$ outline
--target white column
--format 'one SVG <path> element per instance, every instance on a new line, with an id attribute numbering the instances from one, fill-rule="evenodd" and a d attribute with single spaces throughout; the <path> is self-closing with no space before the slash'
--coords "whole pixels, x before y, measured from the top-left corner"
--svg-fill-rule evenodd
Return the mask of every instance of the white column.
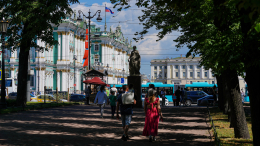
<path id="1" fill-rule="evenodd" d="M 175 65 L 172 65 L 172 77 L 173 79 L 177 76 L 174 75 L 176 74 L 175 71 Z"/>
<path id="2" fill-rule="evenodd" d="M 69 60 L 69 32 L 66 32 L 65 39 L 65 56 L 66 64 L 68 64 L 68 61 L 66 60 Z"/>
<path id="3" fill-rule="evenodd" d="M 150 78 L 151 76 L 151 82 L 153 80 L 154 76 L 154 66 L 151 66 L 151 74 Z"/>
<path id="4" fill-rule="evenodd" d="M 168 65 L 167 66 L 167 79 L 170 79 L 171 77 L 170 72 L 171 74 L 171 70 L 170 67 L 172 66 Z"/>
<path id="5" fill-rule="evenodd" d="M 204 67 L 202 65 L 200 70 L 201 74 L 200 78 L 203 79 L 204 77 Z"/>
<path id="6" fill-rule="evenodd" d="M 58 71 L 57 72 L 57 83 L 58 91 L 61 91 L 60 86 L 60 73 L 62 72 Z"/>
<path id="7" fill-rule="evenodd" d="M 67 85 L 68 79 L 67 81 L 67 76 L 66 72 L 61 72 L 62 74 L 62 91 L 67 91 Z"/>
<path id="8" fill-rule="evenodd" d="M 212 79 L 212 71 L 211 73 L 212 69 L 209 69 L 208 72 L 208 79 Z"/>
<path id="9" fill-rule="evenodd" d="M 104 53 L 105 49 L 104 49 L 103 45 L 98 45 L 101 46 L 101 55 L 100 53 L 101 57 L 101 60 L 103 61 L 100 61 L 104 64 L 102 65 L 105 65 L 105 59 L 104 61 L 105 57 L 104 59 Z"/>
<path id="10" fill-rule="evenodd" d="M 162 66 L 162 79 L 166 78 L 165 77 L 165 66 Z"/>
<path id="11" fill-rule="evenodd" d="M 66 38 L 65 40 L 66 36 L 66 32 L 62 32 L 62 50 L 61 48 L 62 52 L 62 60 L 65 61 L 66 60 L 65 55 L 66 49 L 65 45 L 66 47 L 66 42 L 65 44 Z M 63 72 L 62 75 L 63 77 Z M 62 90 L 63 92 L 63 89 Z"/>

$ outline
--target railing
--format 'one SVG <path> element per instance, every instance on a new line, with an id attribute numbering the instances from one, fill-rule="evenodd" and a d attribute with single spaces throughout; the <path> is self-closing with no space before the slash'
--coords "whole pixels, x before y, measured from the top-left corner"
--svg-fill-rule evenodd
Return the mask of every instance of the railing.
<path id="1" fill-rule="evenodd" d="M 210 114 L 209 105 L 207 105 L 208 115 L 209 115 L 209 119 L 213 128 L 214 133 L 215 143 L 217 146 L 220 146 L 221 143 L 219 139 L 216 131 L 216 127 L 215 126 L 212 118 Z"/>

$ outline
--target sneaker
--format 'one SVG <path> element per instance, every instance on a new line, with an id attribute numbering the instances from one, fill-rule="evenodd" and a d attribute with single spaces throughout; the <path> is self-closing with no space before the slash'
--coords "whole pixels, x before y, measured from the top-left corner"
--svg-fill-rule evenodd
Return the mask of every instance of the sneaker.
<path id="1" fill-rule="evenodd" d="M 128 135 L 127 134 L 126 138 L 128 141 L 130 139 Z"/>
<path id="2" fill-rule="evenodd" d="M 127 139 L 124 134 L 121 139 L 124 141 L 127 141 Z"/>

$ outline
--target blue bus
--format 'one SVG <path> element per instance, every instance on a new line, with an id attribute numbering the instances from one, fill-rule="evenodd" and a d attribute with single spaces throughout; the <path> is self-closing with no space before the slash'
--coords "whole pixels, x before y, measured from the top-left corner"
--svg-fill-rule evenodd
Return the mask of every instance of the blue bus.
<path id="1" fill-rule="evenodd" d="M 172 102 L 172 96 L 174 89 L 174 84 L 164 84 L 161 82 L 149 82 L 145 84 L 142 84 L 141 86 L 142 90 L 142 94 L 146 94 L 148 92 L 149 84 L 154 84 L 155 88 L 155 89 L 157 92 L 158 95 L 162 89 L 165 89 L 166 94 L 165 97 L 169 100 L 167 101 Z M 116 88 L 118 89 L 123 86 L 121 84 L 110 84 L 110 87 L 114 87 L 112 86 L 115 85 Z"/>
<path id="2" fill-rule="evenodd" d="M 186 88 L 190 91 L 203 91 L 210 95 L 211 95 L 213 94 L 211 89 L 215 86 L 214 85 L 217 87 L 218 87 L 217 84 L 208 84 L 208 82 L 194 82 L 191 84 L 186 84 L 185 87 Z"/>

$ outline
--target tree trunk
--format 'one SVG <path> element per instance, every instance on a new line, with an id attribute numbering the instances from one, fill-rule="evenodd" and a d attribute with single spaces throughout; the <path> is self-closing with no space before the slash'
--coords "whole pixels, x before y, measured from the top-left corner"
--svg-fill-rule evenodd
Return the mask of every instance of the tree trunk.
<path id="1" fill-rule="evenodd" d="M 27 38 L 22 36 L 22 39 L 20 47 L 19 60 L 18 77 L 18 83 L 17 96 L 17 100 L 16 102 L 18 106 L 26 106 L 26 99 L 27 85 L 28 67 L 28 57 L 30 48 L 31 40 L 29 39 L 24 39 Z M 26 34 L 26 24 L 24 24 L 24 30 L 23 34 Z"/>
<path id="2" fill-rule="evenodd" d="M 224 108 L 223 103 L 223 97 L 224 99 L 223 94 L 223 88 L 222 75 L 218 75 L 216 76 L 218 88 L 218 106 L 221 111 L 223 111 Z"/>
<path id="3" fill-rule="evenodd" d="M 249 139 L 250 137 L 247 124 L 243 106 L 241 97 L 240 92 L 238 77 L 237 72 L 234 70 L 229 70 L 227 76 L 229 80 L 227 82 L 228 86 L 230 89 L 230 98 L 229 103 L 231 110 L 232 117 L 231 121 L 234 127 L 235 138 L 240 138 Z"/>
<path id="4" fill-rule="evenodd" d="M 228 99 L 230 98 L 229 89 L 227 83 L 228 78 L 227 77 L 227 73 L 229 72 L 225 71 L 222 73 L 222 84 L 223 100 L 223 114 L 228 114 L 229 110 L 229 106 Z"/>
<path id="5" fill-rule="evenodd" d="M 255 146 L 260 144 L 260 117 L 259 119 L 260 111 L 260 105 L 259 107 L 260 99 L 260 94 L 259 90 L 260 86 L 258 81 L 260 81 L 259 70 L 260 70 L 259 67 L 249 67 L 246 71 L 246 77 L 245 79 L 247 83 L 248 89 L 248 93 L 250 93 L 249 97 L 250 99 L 251 118 L 252 124 L 253 142 L 253 143 Z"/>

